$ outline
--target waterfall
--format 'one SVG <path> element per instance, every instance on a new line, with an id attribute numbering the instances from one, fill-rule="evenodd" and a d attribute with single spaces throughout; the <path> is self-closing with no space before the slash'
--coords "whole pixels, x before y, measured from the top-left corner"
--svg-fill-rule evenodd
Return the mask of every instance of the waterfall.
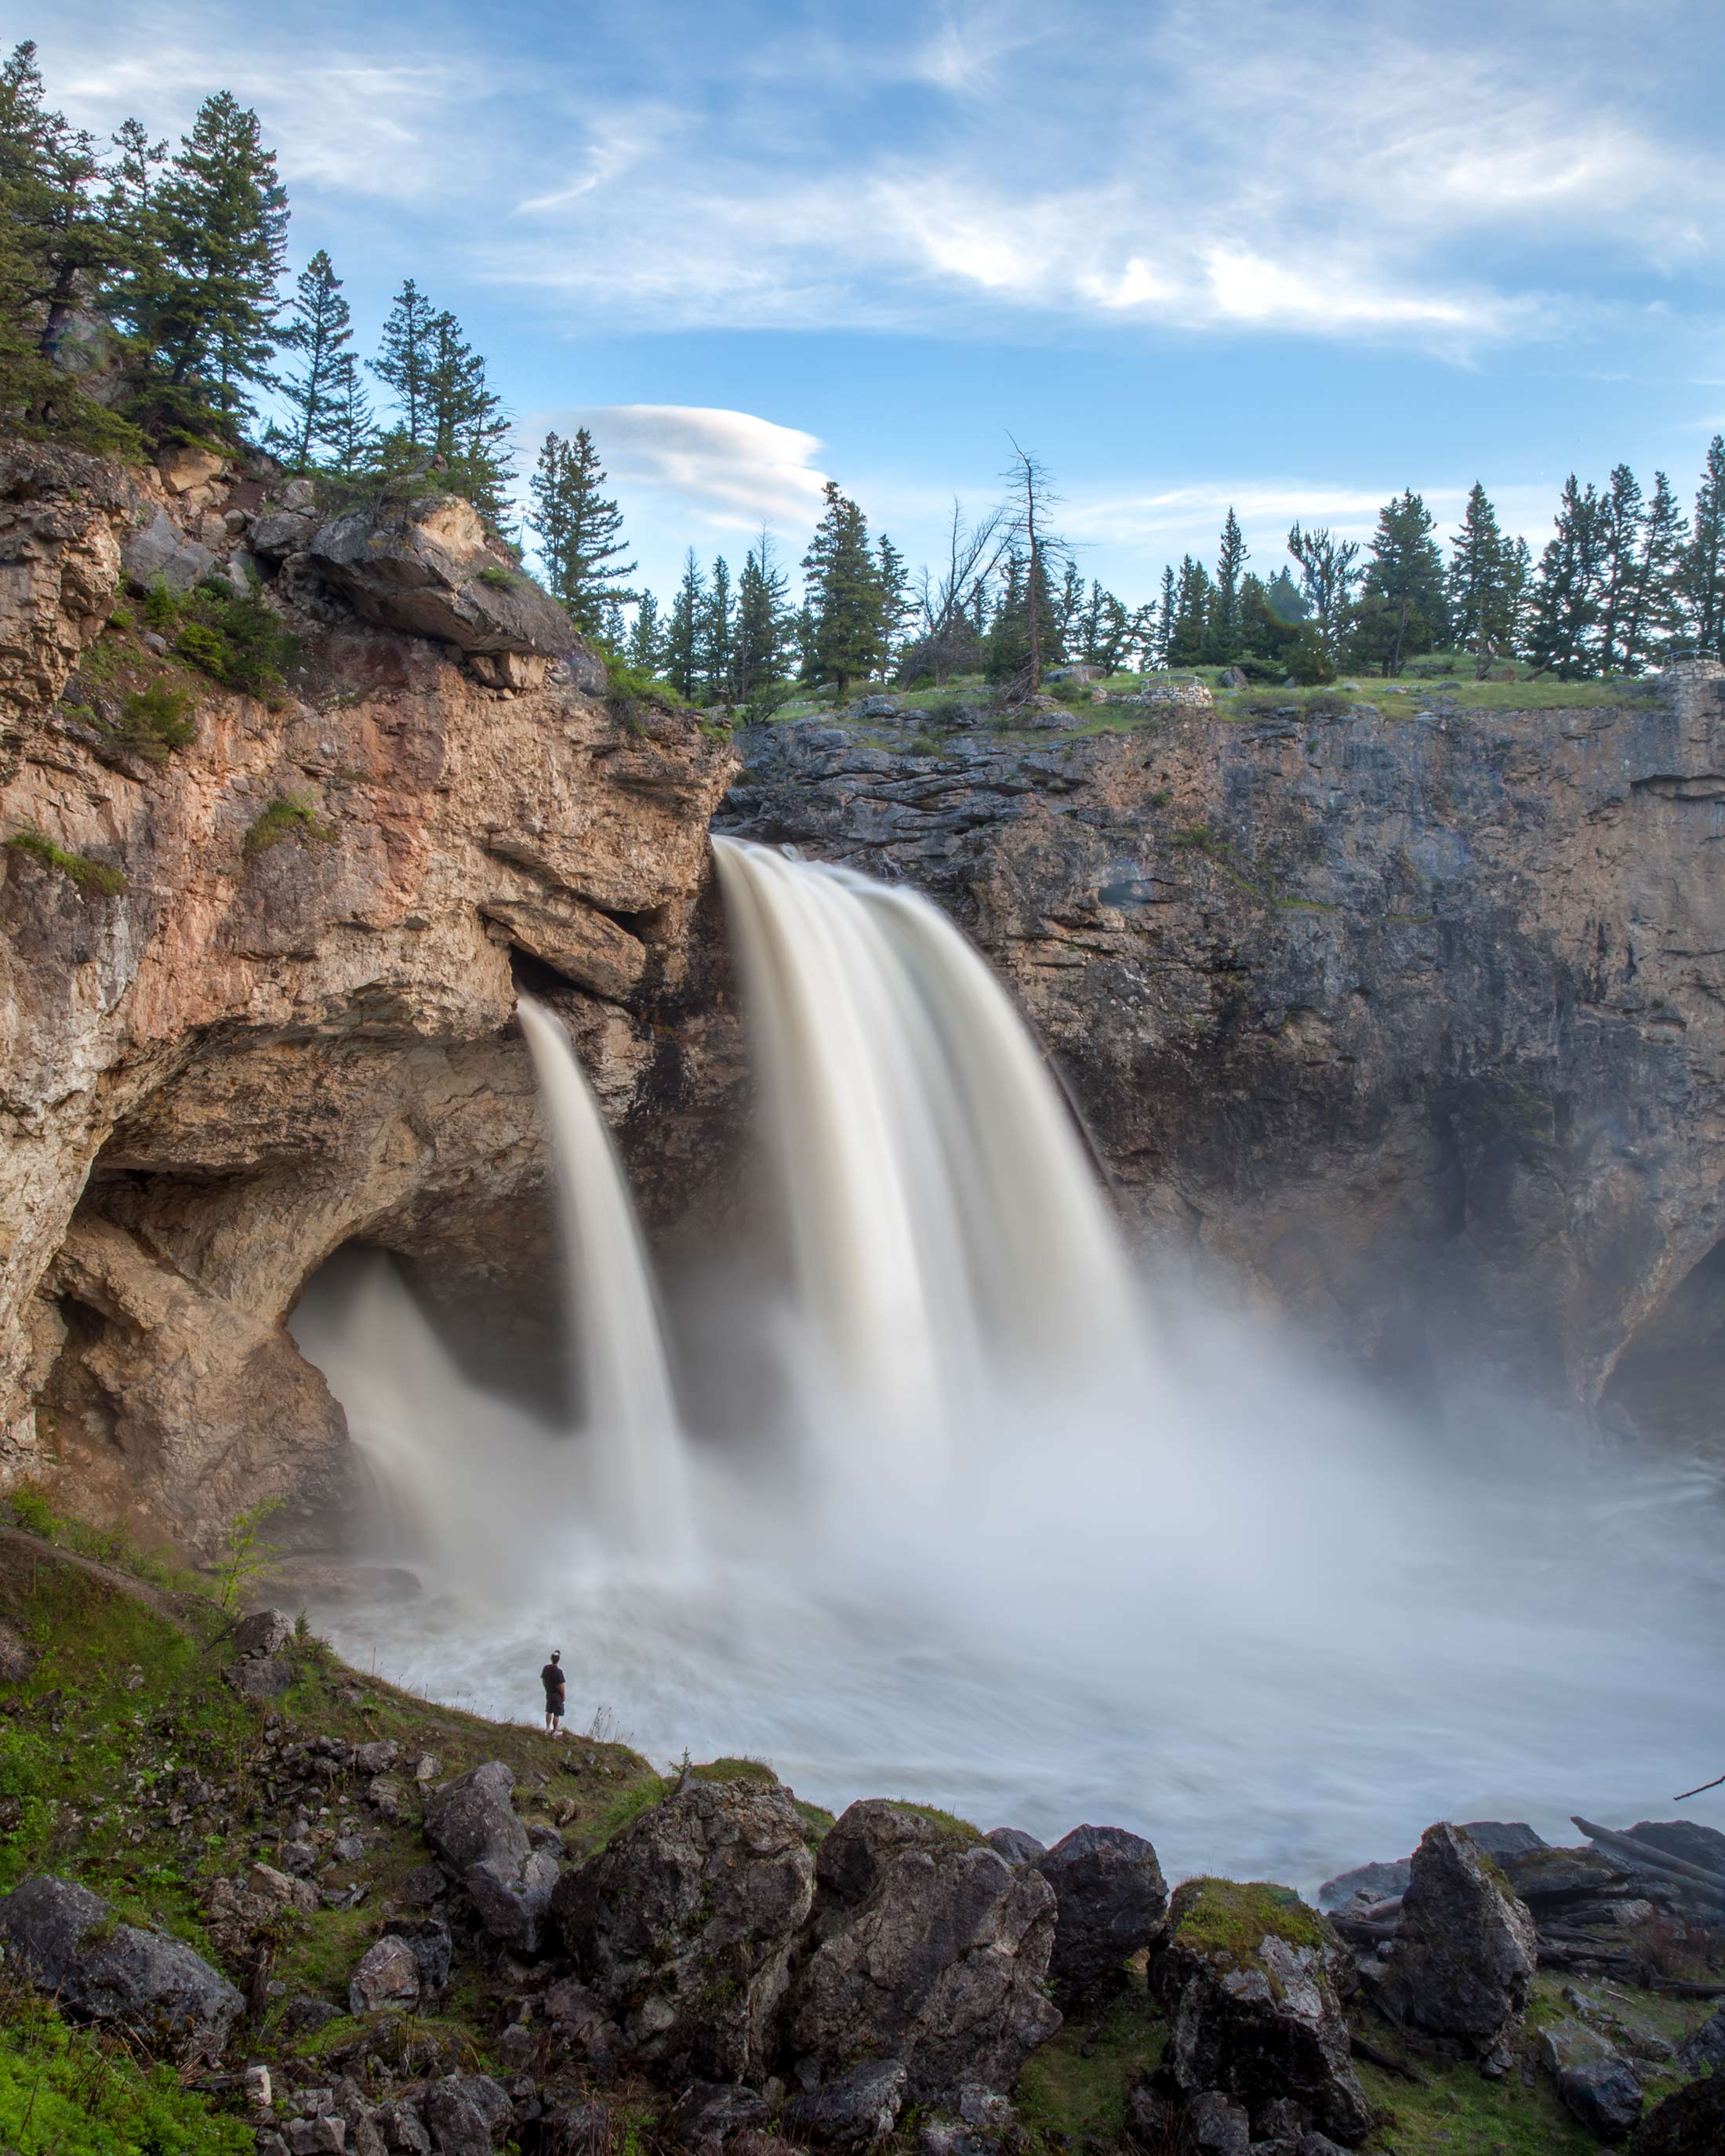
<path id="1" fill-rule="evenodd" d="M 1040 1384 L 1073 1404 L 1105 1373 L 1117 1384 L 1137 1358 L 1136 1316 L 1125 1254 L 1070 1116 L 1027 1029 L 984 962 L 932 903 L 902 890 L 737 840 L 715 839 L 717 863 L 755 1034 L 767 1129 L 787 1210 L 795 1276 L 796 1330 L 814 1358 L 813 1417 L 825 1424 L 865 1417 L 879 1438 L 923 1455 L 975 1410 L 981 1393 Z"/>
<path id="2" fill-rule="evenodd" d="M 567 1298 L 570 1351 L 581 1399 L 591 1516 L 608 1546 L 634 1557 L 674 1563 L 690 1553 L 692 1532 L 685 1460 L 649 1268 L 624 1171 L 610 1134 L 563 1026 L 549 1011 L 523 993 L 517 1004 L 521 1024 L 531 1055 L 552 1147 Z"/>

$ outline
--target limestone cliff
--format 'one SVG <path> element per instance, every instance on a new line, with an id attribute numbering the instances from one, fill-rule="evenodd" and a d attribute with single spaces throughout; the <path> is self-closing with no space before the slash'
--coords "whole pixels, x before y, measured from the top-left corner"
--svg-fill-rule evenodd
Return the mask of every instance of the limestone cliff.
<path id="1" fill-rule="evenodd" d="M 1490 711 L 1445 701 L 1440 692 L 1276 700 L 1251 716 L 1172 711 L 1115 733 L 1003 735 L 962 726 L 930 739 L 925 719 L 754 728 L 742 737 L 747 768 L 721 819 L 742 833 L 916 882 L 950 909 L 1000 968 L 1069 1081 L 1129 1210 L 1166 1250 L 1209 1251 L 1241 1268 L 1302 1327 L 1428 1387 L 1508 1377 L 1564 1403 L 1629 1393 L 1649 1342 L 1669 1338 L 1704 1369 L 1720 1328 L 1719 1187 L 1725 1161 L 1725 710 L 1719 674 L 1689 669 L 1606 706 Z"/>
<path id="2" fill-rule="evenodd" d="M 726 737 L 685 713 L 608 707 L 603 670 L 464 504 L 434 499 L 320 520 L 306 485 L 189 449 L 135 474 L 59 450 L 13 448 L 0 460 L 0 1477 L 42 1472 L 77 1483 L 84 1510 L 144 1519 L 195 1545 L 259 1497 L 286 1498 L 299 1539 L 319 1541 L 345 1498 L 342 1414 L 282 1327 L 306 1277 L 338 1245 L 359 1240 L 408 1255 L 432 1295 L 485 1305 L 506 1351 L 508 1312 L 549 1273 L 544 1161 L 525 1051 L 511 1024 L 516 977 L 524 968 L 569 1017 L 609 1113 L 624 1120 L 645 1083 L 674 1091 L 681 1047 L 664 1021 L 684 988 L 689 932 L 706 874 L 707 820 L 734 767 Z M 300 650 L 267 696 L 223 690 L 136 613 L 141 588 L 180 593 L 212 577 L 259 599 Z M 149 740 L 132 721 L 151 690 L 191 697 L 189 742 Z"/>

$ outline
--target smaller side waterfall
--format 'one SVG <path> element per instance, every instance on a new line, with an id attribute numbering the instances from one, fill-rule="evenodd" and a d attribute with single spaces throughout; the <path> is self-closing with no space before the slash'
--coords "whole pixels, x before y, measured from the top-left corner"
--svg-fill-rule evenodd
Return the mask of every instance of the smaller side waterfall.
<path id="1" fill-rule="evenodd" d="M 625 1178 L 613 1140 L 563 1026 L 551 1013 L 524 993 L 518 1001 L 521 1023 L 533 1061 L 552 1145 L 568 1300 L 571 1350 L 580 1397 L 593 1517 L 607 1544 L 635 1557 L 673 1563 L 690 1554 L 693 1541 L 686 1462 L 649 1265 Z"/>

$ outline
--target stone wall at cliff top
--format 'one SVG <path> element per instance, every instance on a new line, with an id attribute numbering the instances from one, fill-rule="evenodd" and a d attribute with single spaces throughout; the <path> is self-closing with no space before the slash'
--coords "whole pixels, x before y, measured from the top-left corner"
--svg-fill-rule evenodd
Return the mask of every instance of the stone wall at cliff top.
<path id="1" fill-rule="evenodd" d="M 1725 1309 L 1719 1191 L 1725 1157 L 1725 687 L 1717 670 L 1686 668 L 1604 706 L 1487 711 L 1445 701 L 1440 690 L 1262 701 L 1256 713 L 1173 712 L 1114 733 L 1003 735 L 961 727 L 930 742 L 921 712 L 902 726 L 799 721 L 743 732 L 744 773 L 720 814 L 721 827 L 912 882 L 947 906 L 1000 969 L 1072 1089 L 1127 1211 L 1167 1253 L 1209 1252 L 1241 1270 L 1305 1331 L 1427 1388 L 1507 1378 L 1557 1402 L 1594 1404 L 1669 1333 L 1707 1371 Z"/>
<path id="2" fill-rule="evenodd" d="M 282 1496 L 292 1538 L 317 1544 L 343 1502 L 348 1460 L 341 1412 L 282 1327 L 305 1280 L 332 1250 L 355 1240 L 403 1252 L 434 1297 L 487 1307 L 506 1352 L 508 1317 L 551 1291 L 545 1158 L 525 1050 L 510 1022 L 521 970 L 564 1011 L 613 1119 L 675 1092 L 701 1049 L 699 1022 L 673 1032 L 707 861 L 706 823 L 735 765 L 726 739 L 687 713 L 610 711 L 600 668 L 460 502 L 391 507 L 370 536 L 320 526 L 305 487 L 191 451 L 135 474 L 59 450 L 13 446 L 0 451 L 0 1479 L 48 1472 L 75 1485 L 78 1505 L 205 1545 L 243 1506 Z M 131 586 L 158 576 L 181 590 L 210 573 L 260 589 L 302 656 L 270 699 L 227 692 L 110 618 Z M 193 691 L 196 739 L 153 762 L 115 738 L 126 683 L 150 680 Z"/>

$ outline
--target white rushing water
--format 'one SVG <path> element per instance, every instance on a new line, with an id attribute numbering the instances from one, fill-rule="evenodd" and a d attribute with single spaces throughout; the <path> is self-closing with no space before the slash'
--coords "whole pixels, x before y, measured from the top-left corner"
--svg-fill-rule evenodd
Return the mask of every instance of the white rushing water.
<path id="1" fill-rule="evenodd" d="M 533 1714 L 544 1650 L 562 1648 L 578 1725 L 591 1714 L 658 1758 L 741 1752 L 769 1758 L 803 1794 L 836 1806 L 865 1794 L 906 1795 L 1051 1835 L 1086 1818 L 1149 1832 L 1168 1866 L 1312 1881 L 1349 1861 L 1404 1853 L 1434 1817 L 1521 1817 L 1555 1835 L 1574 1810 L 1609 1820 L 1668 1815 L 1671 1794 L 1715 1772 L 1702 1709 L 1725 1677 L 1720 1491 L 1704 1472 L 1615 1455 L 1509 1409 L 1447 1434 L 1412 1426 L 1266 1322 L 1230 1315 L 1214 1281 L 1142 1284 L 1132 1275 L 1080 1137 L 1030 1036 L 982 962 L 935 910 L 904 891 L 721 840 L 718 853 L 763 1084 L 760 1120 L 787 1225 L 788 1272 L 732 1321 L 780 1364 L 782 1406 L 770 1430 L 678 1439 L 634 1221 L 588 1197 L 610 1143 L 589 1097 L 583 1137 L 547 1102 L 567 1190 L 574 1332 L 626 1389 L 647 1354 L 665 1405 L 639 1445 L 625 1406 L 603 1422 L 619 1455 L 596 1476 L 582 1465 L 593 1436 L 553 1433 L 465 1382 L 383 1259 L 353 1288 L 316 1281 L 295 1322 L 396 1505 L 429 1594 L 408 1606 L 320 1613 L 345 1652 L 435 1695 L 504 1716 Z M 686 1471 L 701 1563 L 644 1569 L 605 1518 L 664 1519 L 664 1492 Z M 526 1007 L 554 1081 L 574 1070 L 562 1029 Z M 1717 1794 L 1682 1810 L 1725 1825 Z"/>

